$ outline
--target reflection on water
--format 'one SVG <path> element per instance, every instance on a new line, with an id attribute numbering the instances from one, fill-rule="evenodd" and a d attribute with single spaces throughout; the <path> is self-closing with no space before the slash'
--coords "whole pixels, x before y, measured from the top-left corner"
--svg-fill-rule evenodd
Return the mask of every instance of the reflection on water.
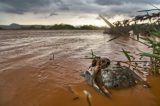
<path id="1" fill-rule="evenodd" d="M 138 54 L 141 51 L 148 49 L 143 45 L 126 37 L 120 37 L 120 38 L 110 42 L 106 42 L 113 37 L 101 33 L 104 31 L 68 31 L 70 30 L 62 31 L 43 31 L 39 30 L 35 31 L 30 30 L 28 31 L 0 31 L 0 95 L 0 105 L 11 106 L 52 106 L 72 106 L 87 106 L 87 103 L 83 93 L 84 88 L 92 94 L 93 106 L 105 105 L 112 106 L 156 106 L 160 105 L 160 93 L 159 95 L 160 87 L 158 83 L 159 78 L 149 78 L 150 83 L 151 81 L 152 88 L 148 89 L 144 88 L 140 85 L 133 88 L 123 90 L 113 91 L 113 98 L 109 99 L 99 94 L 85 83 L 83 79 L 79 75 L 80 71 L 85 69 L 90 65 L 90 60 L 80 59 L 87 55 L 90 55 L 91 48 L 95 54 L 102 56 L 106 56 L 113 60 L 125 60 L 124 56 L 121 56 L 121 52 L 120 52 L 122 48 L 132 51 L 134 54 Z M 75 95 L 68 91 L 68 86 L 70 86 L 78 92 L 80 96 L 80 100 L 72 100 Z M 52 53 L 55 57 L 55 60 L 50 60 Z"/>

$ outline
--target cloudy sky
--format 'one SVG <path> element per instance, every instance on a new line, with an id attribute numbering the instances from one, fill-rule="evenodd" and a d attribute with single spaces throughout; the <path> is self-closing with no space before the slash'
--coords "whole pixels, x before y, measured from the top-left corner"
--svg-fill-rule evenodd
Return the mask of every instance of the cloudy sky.
<path id="1" fill-rule="evenodd" d="M 150 5 L 152 4 L 158 7 L 159 9 L 160 5 L 160 0 L 0 0 L 0 24 L 9 24 L 13 23 L 24 24 L 43 24 L 47 25 L 54 24 L 58 24 L 62 23 L 66 24 L 79 25 L 90 24 L 94 25 L 103 26 L 106 24 L 99 18 L 98 19 L 98 14 L 102 14 L 106 16 L 111 22 L 115 21 L 119 19 L 128 18 L 137 14 L 141 14 L 136 12 L 136 11 L 146 9 L 150 9 L 154 7 Z"/>

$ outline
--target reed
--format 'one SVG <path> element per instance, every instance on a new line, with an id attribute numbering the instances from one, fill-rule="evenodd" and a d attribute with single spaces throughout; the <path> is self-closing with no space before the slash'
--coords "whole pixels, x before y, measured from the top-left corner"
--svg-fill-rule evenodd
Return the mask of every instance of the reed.
<path id="1" fill-rule="evenodd" d="M 151 49 L 151 52 L 141 51 L 143 52 L 139 54 L 141 60 L 143 57 L 147 57 L 150 58 L 150 69 L 152 73 L 156 74 L 160 74 L 159 72 L 160 70 L 160 31 L 156 30 L 154 32 L 150 32 L 150 36 L 141 37 L 137 35 L 137 39 L 131 38 L 137 41 Z M 134 56 L 131 55 L 130 52 L 123 49 L 122 50 L 122 51 L 127 59 L 128 59 L 129 63 L 130 61 L 134 61 L 135 57 L 134 59 Z"/>
<path id="2" fill-rule="evenodd" d="M 150 47 L 152 51 L 150 52 L 146 52 L 144 51 L 143 53 L 139 54 L 143 57 L 146 56 L 144 57 L 149 57 L 150 58 L 151 66 L 151 71 L 154 73 L 159 73 L 160 67 L 160 31 L 156 30 L 157 31 L 151 32 L 149 37 L 144 37 L 146 38 L 142 37 L 139 37 L 146 42 L 146 44 L 150 45 Z"/>

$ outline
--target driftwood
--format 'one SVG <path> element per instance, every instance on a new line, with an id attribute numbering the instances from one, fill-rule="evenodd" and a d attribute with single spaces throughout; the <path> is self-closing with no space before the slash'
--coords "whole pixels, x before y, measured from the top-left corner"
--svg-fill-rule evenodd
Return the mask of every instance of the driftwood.
<path id="1" fill-rule="evenodd" d="M 83 91 L 85 95 L 87 100 L 88 106 L 92 106 L 91 95 L 88 91 L 85 90 Z"/>
<path id="2" fill-rule="evenodd" d="M 108 89 L 104 84 L 100 78 L 98 77 L 101 76 L 101 70 L 108 67 L 109 66 L 111 61 L 108 59 L 107 58 L 95 57 L 92 61 L 92 63 L 90 67 L 94 74 L 93 75 L 93 80 L 95 84 L 96 82 L 96 84 L 102 93 L 109 97 L 111 97 L 111 94 Z M 122 63 L 129 65 L 129 68 L 131 68 L 131 67 L 135 70 L 137 71 L 130 70 L 130 71 L 136 80 L 141 83 L 147 86 L 148 87 L 150 87 L 148 83 L 144 80 L 141 72 L 137 67 L 141 68 L 143 68 L 136 65 L 130 63 L 132 62 L 127 61 L 129 62 L 119 61 L 118 64 L 119 62 L 119 66 L 121 62 Z M 138 61 L 136 62 L 140 62 L 142 61 Z"/>
<path id="3" fill-rule="evenodd" d="M 101 58 L 101 57 L 94 54 L 93 51 L 94 50 L 91 50 L 91 55 L 93 56 L 89 57 L 86 57 L 82 59 L 92 59 L 92 63 L 88 70 L 90 74 L 89 76 L 93 76 L 91 77 L 91 81 L 90 79 L 86 79 L 87 81 L 89 80 L 92 82 L 87 82 L 103 94 L 108 97 L 111 97 L 112 96 L 110 91 L 109 91 L 107 86 L 103 84 L 105 83 L 103 82 L 101 76 L 100 78 L 101 74 L 101 73 L 103 69 L 107 69 L 111 62 L 117 62 L 117 65 L 121 66 L 121 63 L 124 64 L 128 65 L 130 70 L 129 70 L 135 80 L 135 84 L 136 82 L 136 81 L 146 86 L 146 87 L 150 87 L 150 85 L 145 81 L 143 75 L 145 74 L 141 72 L 143 71 L 139 71 L 145 67 L 138 66 L 138 63 L 143 63 L 148 62 L 150 61 L 131 61 L 133 60 L 129 61 L 119 61 L 113 60 L 111 61 L 107 58 Z M 134 63 L 136 64 L 133 64 Z"/>
<path id="4" fill-rule="evenodd" d="M 91 67 L 93 67 L 92 70 L 93 72 L 94 70 L 93 81 L 95 81 L 96 84 L 102 92 L 104 94 L 109 97 L 111 97 L 111 94 L 108 89 L 99 78 L 99 77 L 101 73 L 101 69 L 103 69 L 109 66 L 107 65 L 110 65 L 110 60 L 106 58 L 103 59 L 99 57 L 95 57 L 97 58 L 93 59 Z"/>
<path id="5" fill-rule="evenodd" d="M 88 105 L 88 106 L 92 106 L 92 99 L 91 101 L 92 97 L 91 95 L 87 90 L 83 90 L 83 92 L 85 95 Z M 81 95 L 80 97 L 79 93 L 70 86 L 68 86 L 69 91 L 74 95 L 74 96 L 73 100 L 77 100 L 80 99 Z"/>
<path id="6" fill-rule="evenodd" d="M 74 95 L 73 101 L 74 100 L 80 99 L 80 97 L 78 93 L 77 94 L 77 90 L 76 92 L 71 86 L 68 86 L 69 91 Z"/>

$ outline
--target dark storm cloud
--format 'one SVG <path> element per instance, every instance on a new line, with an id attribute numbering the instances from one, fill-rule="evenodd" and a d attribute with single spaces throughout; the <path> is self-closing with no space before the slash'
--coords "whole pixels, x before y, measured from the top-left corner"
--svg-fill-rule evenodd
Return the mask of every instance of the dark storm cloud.
<path id="1" fill-rule="evenodd" d="M 47 11 L 48 7 L 52 4 L 53 4 L 60 10 L 64 10 L 69 8 L 66 5 L 65 6 L 61 0 L 0 0 L 0 3 L 5 5 L 8 6 L 3 8 L 5 9 L 1 9 L 1 11 L 4 10 L 2 11 L 12 13 L 23 14 L 25 12 L 33 12 L 35 13 L 39 12 L 43 12 Z"/>
<path id="2" fill-rule="evenodd" d="M 55 12 L 53 12 L 48 15 L 50 16 L 57 16 L 59 14 Z"/>
<path id="3" fill-rule="evenodd" d="M 133 16 L 140 13 L 136 12 L 139 10 L 151 9 L 156 7 L 151 6 L 153 5 L 151 4 L 156 5 L 160 5 L 160 0 L 95 0 L 95 3 L 102 6 L 111 7 L 107 9 L 109 9 L 110 10 L 106 10 L 101 13 L 105 15 L 106 13 L 106 16 L 111 16 L 111 17 L 115 15 L 120 15 L 120 14 L 129 16 Z"/>
<path id="4" fill-rule="evenodd" d="M 155 4 L 160 3 L 160 0 L 95 0 L 96 3 L 102 5 L 120 5 L 125 3 L 129 3 L 140 4 L 148 4 L 152 3 Z"/>
<path id="5" fill-rule="evenodd" d="M 133 14 L 130 12 L 135 11 L 142 9 L 146 9 L 148 8 L 146 4 L 151 4 L 149 3 L 156 4 L 160 4 L 160 0 L 0 0 L 0 12 L 11 13 L 18 14 L 22 14 L 26 12 L 35 13 L 42 13 L 40 14 L 47 13 L 51 16 L 57 15 L 60 12 L 70 12 L 74 14 L 85 13 L 92 13 L 97 14 L 106 13 L 112 16 L 116 14 Z"/>
<path id="6" fill-rule="evenodd" d="M 145 9 L 149 9 L 149 7 L 147 6 L 141 5 L 135 4 L 137 5 L 131 4 L 123 4 L 119 6 L 115 6 L 115 5 L 110 7 L 109 10 L 105 10 L 100 13 L 106 16 L 111 17 L 116 15 L 120 15 L 133 16 L 140 13 L 137 12 L 137 11 Z"/>
<path id="7" fill-rule="evenodd" d="M 35 8 L 47 5 L 49 2 L 49 0 L 0 0 L 0 3 L 2 3 L 8 6 L 9 7 L 7 7 L 3 10 L 6 12 L 12 13 L 23 14 L 25 12 L 32 11 L 33 9 L 34 8 Z"/>

